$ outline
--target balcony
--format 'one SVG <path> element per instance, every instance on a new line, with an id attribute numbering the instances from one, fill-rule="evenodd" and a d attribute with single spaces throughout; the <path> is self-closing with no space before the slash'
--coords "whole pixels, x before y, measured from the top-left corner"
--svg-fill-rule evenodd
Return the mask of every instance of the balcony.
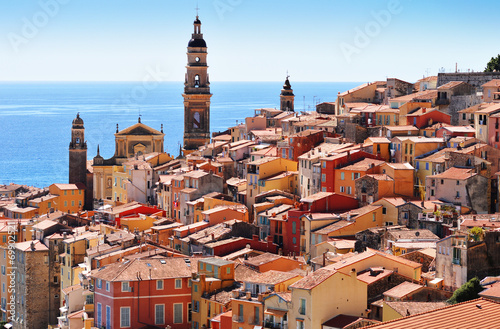
<path id="1" fill-rule="evenodd" d="M 304 307 L 299 307 L 299 308 L 298 310 L 300 315 L 305 315 L 306 313 L 306 308 Z"/>
<path id="2" fill-rule="evenodd" d="M 261 324 L 261 322 L 259 318 L 254 316 L 250 316 L 248 319 L 248 324 L 252 325 L 256 325 L 257 326 Z"/>
<path id="3" fill-rule="evenodd" d="M 240 315 L 233 315 L 232 320 L 233 318 L 233 322 L 239 323 L 243 323 L 244 322 L 244 318 L 243 315 L 239 316 Z"/>
<path id="4" fill-rule="evenodd" d="M 286 321 L 284 324 L 278 323 L 273 322 L 269 320 L 266 320 L 264 323 L 263 328 L 274 329 L 287 329 L 288 327 Z"/>
<path id="5" fill-rule="evenodd" d="M 457 265 L 461 265 L 461 263 L 460 259 L 456 258 L 453 258 L 452 260 L 452 264 Z"/>

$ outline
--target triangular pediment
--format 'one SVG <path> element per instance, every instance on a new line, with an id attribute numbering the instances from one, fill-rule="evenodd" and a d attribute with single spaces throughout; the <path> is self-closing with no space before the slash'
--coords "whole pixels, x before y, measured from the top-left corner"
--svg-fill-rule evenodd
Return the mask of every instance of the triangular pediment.
<path id="1" fill-rule="evenodd" d="M 140 123 L 137 123 L 132 126 L 120 131 L 114 135 L 117 135 L 115 136 L 138 135 L 164 135 L 164 134 L 144 124 Z"/>

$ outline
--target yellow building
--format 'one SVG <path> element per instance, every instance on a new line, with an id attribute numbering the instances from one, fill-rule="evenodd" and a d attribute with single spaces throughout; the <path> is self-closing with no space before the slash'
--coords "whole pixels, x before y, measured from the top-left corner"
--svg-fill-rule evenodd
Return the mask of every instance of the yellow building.
<path id="1" fill-rule="evenodd" d="M 85 186 L 78 184 L 53 184 L 49 186 L 49 193 L 58 196 L 57 200 L 54 200 L 55 205 L 55 209 L 65 212 L 70 213 L 76 213 L 82 210 L 84 202 L 85 194 Z"/>
<path id="2" fill-rule="evenodd" d="M 86 251 L 88 248 L 92 248 L 98 245 L 101 238 L 98 232 L 85 232 L 63 240 L 64 248 L 65 252 L 60 255 L 61 259 L 61 289 L 63 289 L 80 283 L 79 275 L 77 275 L 85 269 L 78 265 L 83 262 L 86 255 Z"/>
<path id="3" fill-rule="evenodd" d="M 58 210 L 59 203 L 58 202 L 59 197 L 56 195 L 52 195 L 50 194 L 45 196 L 29 200 L 28 202 L 28 206 L 37 208 L 36 214 L 40 215 L 47 214 L 47 213 Z"/>
<path id="4" fill-rule="evenodd" d="M 375 111 L 376 118 L 376 122 L 375 120 L 376 125 L 382 126 L 399 125 L 399 109 L 385 108 L 381 110 L 376 112 Z"/>
<path id="5" fill-rule="evenodd" d="M 130 178 L 129 173 L 125 171 L 124 166 L 113 166 L 112 181 L 113 181 L 112 188 L 112 200 L 123 203 L 127 203 L 129 202 L 127 194 L 127 186 Z"/>
<path id="6" fill-rule="evenodd" d="M 288 319 L 288 329 L 322 328 L 322 324 L 333 317 L 340 314 L 356 316 L 367 316 L 367 284 L 357 279 L 356 271 L 352 271 L 346 274 L 326 267 L 316 270 L 297 282 L 290 286 L 292 294 L 292 303 L 293 307 L 289 310 Z"/>
<path id="7" fill-rule="evenodd" d="M 140 215 L 136 217 L 132 217 L 122 218 L 120 220 L 120 225 L 122 229 L 127 228 L 129 232 L 133 232 L 136 230 L 140 232 L 142 232 L 149 229 L 154 226 L 154 222 L 158 220 L 158 218 L 153 217 L 151 217 L 155 215 L 149 216 L 142 214 L 140 214 Z"/>
<path id="8" fill-rule="evenodd" d="M 390 269 L 410 279 L 420 281 L 422 264 L 418 263 L 396 256 L 372 249 L 368 248 L 366 251 L 354 256 L 344 259 L 342 262 L 338 262 L 327 266 L 327 268 L 341 272 L 348 275 L 353 269 L 358 273 L 373 267 L 382 267 L 386 269 Z"/>
<path id="9" fill-rule="evenodd" d="M 310 255 L 312 247 L 318 243 L 320 243 L 323 241 L 317 239 L 316 235 L 311 233 L 314 232 L 324 227 L 327 227 L 331 224 L 338 221 L 340 219 L 337 215 L 333 214 L 311 213 L 313 214 L 307 214 L 301 217 L 300 242 L 300 250 L 307 255 Z"/>
<path id="10" fill-rule="evenodd" d="M 231 142 L 236 142 L 242 140 L 246 140 L 246 128 L 244 123 L 239 124 L 239 125 L 229 128 L 231 135 Z"/>
<path id="11" fill-rule="evenodd" d="M 278 189 L 290 193 L 298 194 L 298 171 L 297 173 L 298 163 L 294 161 L 275 157 L 266 157 L 247 163 L 247 189 L 246 194 L 247 202 L 247 206 L 250 210 L 255 202 L 255 198 L 258 194 L 275 189 Z"/>
<path id="12" fill-rule="evenodd" d="M 405 162 L 412 164 L 414 159 L 419 156 L 426 154 L 445 146 L 444 138 L 428 138 L 421 136 L 397 136 L 392 139 L 392 142 L 395 152 L 394 158 L 396 163 Z"/>
<path id="13" fill-rule="evenodd" d="M 377 155 L 382 159 L 387 162 L 390 162 L 391 158 L 390 149 L 390 144 L 391 142 L 388 138 L 384 137 L 370 137 L 365 140 L 365 145 L 372 145 L 373 149 L 372 154 Z"/>
<path id="14" fill-rule="evenodd" d="M 201 328 L 209 325 L 209 320 L 217 315 L 227 311 L 231 292 L 221 291 L 221 289 L 231 287 L 234 283 L 234 263 L 232 262 L 217 258 L 207 258 L 198 260 L 197 264 L 198 268 L 198 276 L 192 279 L 191 290 L 192 288 L 192 318 L 193 328 Z"/>
<path id="15" fill-rule="evenodd" d="M 398 220 L 399 216 L 397 207 L 405 204 L 405 199 L 397 197 L 395 198 L 383 198 L 373 203 L 373 205 L 382 205 L 382 219 L 385 225 L 388 226 L 394 225 L 398 225 Z"/>
<path id="16" fill-rule="evenodd" d="M 384 221 L 383 206 L 372 204 L 344 213 L 339 216 L 346 221 L 345 226 L 341 225 L 337 228 L 332 224 L 333 228 L 332 232 L 328 232 L 328 227 L 321 229 L 327 232 L 327 237 L 346 236 L 354 236 L 357 232 L 365 230 L 372 227 L 379 227 L 387 225 Z M 315 232 L 315 234 L 320 234 L 321 230 Z"/>
<path id="17" fill-rule="evenodd" d="M 380 85 L 376 82 L 372 83 L 366 83 L 344 92 L 338 94 L 336 101 L 335 107 L 335 111 L 337 115 L 346 113 L 345 112 L 346 103 L 361 103 L 359 102 L 368 103 L 374 103 L 376 99 L 376 91 L 379 86 Z"/>

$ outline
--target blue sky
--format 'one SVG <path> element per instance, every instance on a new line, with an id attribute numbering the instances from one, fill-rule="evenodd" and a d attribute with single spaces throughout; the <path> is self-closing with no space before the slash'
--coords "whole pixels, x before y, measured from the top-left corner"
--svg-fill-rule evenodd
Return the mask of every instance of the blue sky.
<path id="1" fill-rule="evenodd" d="M 457 62 L 459 70 L 483 70 L 489 58 L 500 53 L 500 22 L 494 9 L 498 6 L 496 1 L 404 0 L 358 1 L 318 0 L 314 1 L 276 0 L 199 0 L 202 30 L 208 45 L 211 81 L 282 81 L 287 70 L 294 81 L 371 81 L 394 77 L 414 81 L 428 74 L 434 75 L 442 68 L 448 72 L 454 70 Z M 183 81 L 186 62 L 186 46 L 192 32 L 196 0 L 69 0 L 11 1 L 0 2 L 0 80 L 83 81 L 128 81 L 145 79 L 151 70 L 161 72 L 162 80 Z"/>

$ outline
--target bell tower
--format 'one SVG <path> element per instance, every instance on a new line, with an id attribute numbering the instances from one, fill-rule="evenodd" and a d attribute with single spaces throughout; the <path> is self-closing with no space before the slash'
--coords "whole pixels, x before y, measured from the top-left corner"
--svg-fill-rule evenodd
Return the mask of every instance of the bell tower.
<path id="1" fill-rule="evenodd" d="M 205 41 L 201 32 L 201 22 L 197 14 L 194 24 L 194 32 L 187 48 L 187 56 L 188 62 L 186 67 L 187 71 L 185 78 L 185 86 L 183 95 L 184 101 L 184 155 L 188 154 L 202 146 L 210 142 L 210 100 L 211 96 L 209 79 L 207 71 L 207 46 Z"/>
<path id="2" fill-rule="evenodd" d="M 84 138 L 84 132 L 85 132 L 83 120 L 79 117 L 79 112 L 76 117 L 72 122 L 71 137 L 71 141 L 69 145 L 69 183 L 72 184 L 81 183 L 86 185 L 87 159 L 87 145 Z"/>
<path id="3" fill-rule="evenodd" d="M 294 111 L 294 97 L 293 90 L 291 87 L 289 80 L 289 76 L 287 75 L 285 82 L 281 91 L 280 98 L 280 110 L 285 111 Z"/>

